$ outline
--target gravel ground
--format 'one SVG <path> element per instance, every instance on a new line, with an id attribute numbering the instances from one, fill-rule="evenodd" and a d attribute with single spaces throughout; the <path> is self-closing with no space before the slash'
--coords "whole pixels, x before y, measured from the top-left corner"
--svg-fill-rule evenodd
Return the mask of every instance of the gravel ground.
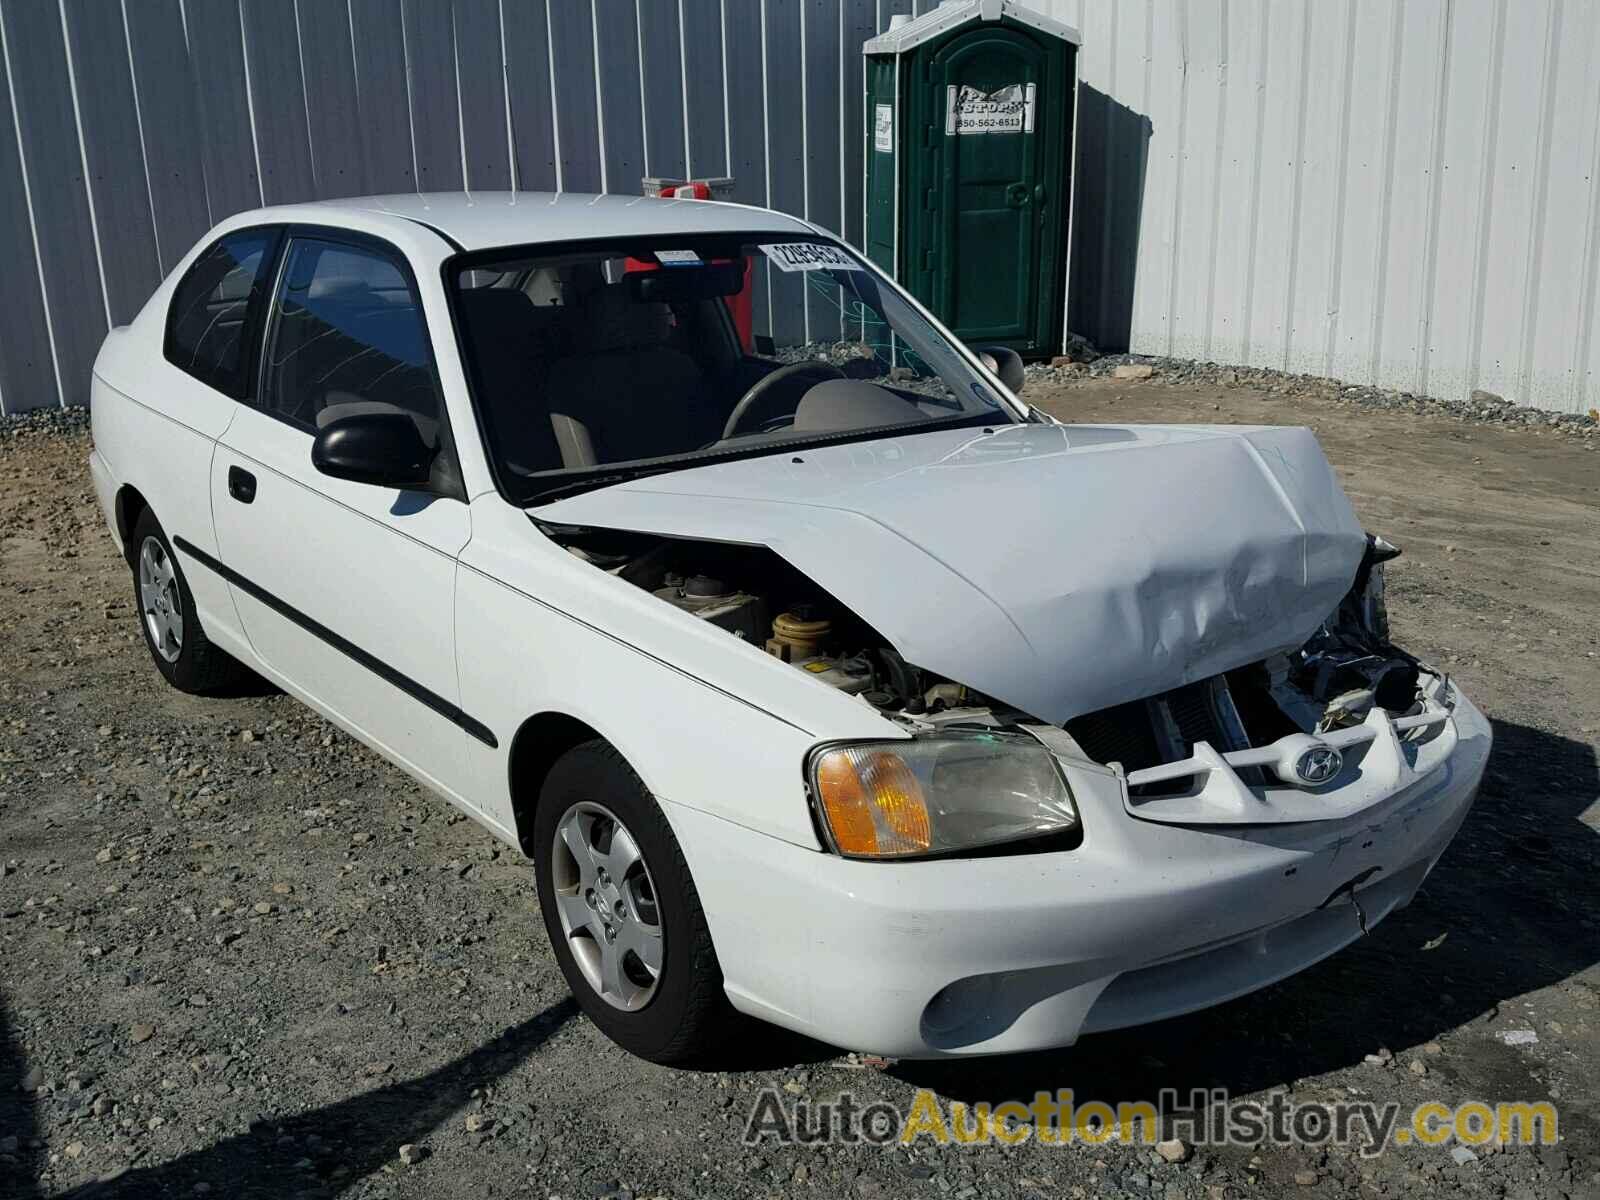
<path id="1" fill-rule="evenodd" d="M 538 923 L 529 866 L 300 705 L 268 690 L 203 701 L 166 689 L 150 664 L 131 616 L 131 585 L 91 502 L 81 416 L 57 414 L 0 426 L 0 1085 L 0 1195 L 714 1197 L 1136 1197 L 1500 1195 L 1523 1197 L 1600 1196 L 1600 861 L 1600 519 L 1600 460 L 1582 431 L 1348 402 L 1318 385 L 1217 377 L 1155 363 L 1150 381 L 1113 379 L 1115 364 L 1034 373 L 1029 397 L 1065 419 L 1305 423 L 1316 427 L 1365 521 L 1406 548 L 1390 573 L 1398 640 L 1447 667 L 1496 720 L 1497 748 L 1482 798 L 1418 901 L 1350 950 L 1286 983 L 1205 1013 L 1031 1057 L 871 1068 L 828 1047 L 757 1029 L 732 1037 L 721 1069 L 676 1072 L 629 1059 L 576 1014 Z M 761 1088 L 778 1087 L 786 1102 L 851 1092 L 904 1108 L 924 1085 L 948 1099 L 997 1101 L 1070 1086 L 1080 1099 L 1155 1100 L 1162 1089 L 1224 1088 L 1239 1098 L 1283 1091 L 1295 1101 L 1555 1098 L 1562 1110 L 1563 1145 L 1452 1157 L 1449 1147 L 1394 1149 L 1369 1162 L 1342 1148 L 1202 1147 L 1177 1164 L 1138 1147 L 744 1147 L 739 1135 Z"/>
<path id="2" fill-rule="evenodd" d="M 1515 404 L 1494 393 L 1475 389 L 1466 400 L 1452 400 L 1391 389 L 1345 383 L 1328 378 L 1291 374 L 1266 368 L 1229 366 L 1213 363 L 1124 354 L 1102 355 L 1077 335 L 1068 354 L 1046 363 L 1031 364 L 1027 369 L 1031 388 L 1047 388 L 1069 385 L 1083 378 L 1159 377 L 1166 386 L 1210 388 L 1242 388 L 1269 395 L 1312 397 L 1343 405 L 1448 417 L 1466 421 L 1545 429 L 1585 439 L 1600 439 L 1600 409 L 1579 413 L 1556 412 Z"/>

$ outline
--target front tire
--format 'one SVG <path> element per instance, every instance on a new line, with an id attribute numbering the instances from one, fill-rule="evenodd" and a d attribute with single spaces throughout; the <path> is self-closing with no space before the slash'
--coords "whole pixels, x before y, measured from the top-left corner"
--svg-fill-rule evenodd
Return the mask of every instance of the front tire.
<path id="1" fill-rule="evenodd" d="M 144 639 L 156 668 L 171 685 L 190 694 L 206 694 L 237 685 L 249 677 L 248 669 L 209 641 L 198 619 L 192 594 L 168 539 L 152 511 L 146 507 L 138 516 L 129 545 L 129 559 L 132 570 L 135 606 Z"/>
<path id="2" fill-rule="evenodd" d="M 557 961 L 582 1010 L 608 1037 L 635 1055 L 664 1065 L 705 1058 L 726 1034 L 732 1011 L 723 992 L 723 980 L 696 889 L 679 845 L 657 803 L 619 753 L 602 739 L 575 747 L 556 762 L 544 783 L 534 821 L 535 866 L 541 912 Z"/>

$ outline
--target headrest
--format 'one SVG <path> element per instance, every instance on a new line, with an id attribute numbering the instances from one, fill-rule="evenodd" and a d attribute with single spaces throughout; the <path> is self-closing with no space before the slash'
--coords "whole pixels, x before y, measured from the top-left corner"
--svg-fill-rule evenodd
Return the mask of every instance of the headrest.
<path id="1" fill-rule="evenodd" d="M 583 313 L 584 344 L 587 352 L 594 353 L 658 347 L 665 344 L 670 338 L 671 311 L 663 304 L 634 301 L 624 281 L 606 286 L 588 298 Z"/>
<path id="2" fill-rule="evenodd" d="M 510 288 L 479 288 L 463 291 L 460 296 L 463 325 L 474 345 L 484 351 L 497 347 L 513 350 L 547 353 L 567 310 L 558 306 L 539 307 L 524 291 Z"/>
<path id="3" fill-rule="evenodd" d="M 534 318 L 534 304 L 524 292 L 510 288 L 477 288 L 461 291 L 460 296 L 461 307 L 473 332 L 481 337 L 521 332 L 526 333 L 529 324 Z"/>

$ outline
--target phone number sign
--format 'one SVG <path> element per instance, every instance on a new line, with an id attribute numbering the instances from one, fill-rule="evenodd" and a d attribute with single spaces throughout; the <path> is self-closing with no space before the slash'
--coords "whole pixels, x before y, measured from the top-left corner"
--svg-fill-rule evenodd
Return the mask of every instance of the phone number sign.
<path id="1" fill-rule="evenodd" d="M 1034 127 L 1035 83 L 1007 85 L 989 92 L 967 85 L 950 85 L 947 89 L 946 135 L 972 135 L 998 133 L 1031 133 Z"/>

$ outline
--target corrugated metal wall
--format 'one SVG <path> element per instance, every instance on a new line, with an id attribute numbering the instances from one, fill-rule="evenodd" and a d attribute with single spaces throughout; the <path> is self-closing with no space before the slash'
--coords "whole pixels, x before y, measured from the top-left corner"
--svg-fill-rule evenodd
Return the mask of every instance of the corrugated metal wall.
<path id="1" fill-rule="evenodd" d="M 0 413 L 87 400 L 89 367 L 108 325 L 128 321 L 162 277 L 212 223 L 233 212 L 266 203 L 389 191 L 506 188 L 639 192 L 641 176 L 733 175 L 737 199 L 793 210 L 859 241 L 861 220 L 861 45 L 912 0 L 0 0 L 0 67 L 6 92 L 0 122 Z M 759 320 L 783 339 L 825 328 L 820 299 L 781 279 L 770 307 L 762 290 Z"/>
<path id="2" fill-rule="evenodd" d="M 1042 7 L 1082 31 L 1083 123 L 1079 143 L 1080 218 L 1103 234 L 1099 244 L 1081 227 L 1073 278 L 1072 325 L 1093 336 L 1129 331 L 1135 351 L 1266 366 L 1457 399 L 1478 387 L 1539 407 L 1578 412 L 1600 405 L 1600 339 L 1596 339 L 1600 222 L 1600 5 L 1574 0 L 1053 0 Z"/>
<path id="3" fill-rule="evenodd" d="M 260 203 L 393 190 L 509 187 L 636 192 L 640 175 L 733 174 L 739 199 L 794 211 L 860 240 L 861 41 L 924 3 L 896 0 L 0 0 L 0 410 L 85 401 L 89 365 L 108 323 L 127 321 L 164 272 L 215 219 Z M 1069 324 L 1105 345 L 1304 371 L 1453 397 L 1478 386 L 1545 407 L 1580 411 L 1600 403 L 1596 294 L 1600 244 L 1600 6 L 1569 0 L 1038 0 L 1084 35 Z M 829 314 L 774 279 L 757 318 L 783 340 L 825 331 Z"/>

